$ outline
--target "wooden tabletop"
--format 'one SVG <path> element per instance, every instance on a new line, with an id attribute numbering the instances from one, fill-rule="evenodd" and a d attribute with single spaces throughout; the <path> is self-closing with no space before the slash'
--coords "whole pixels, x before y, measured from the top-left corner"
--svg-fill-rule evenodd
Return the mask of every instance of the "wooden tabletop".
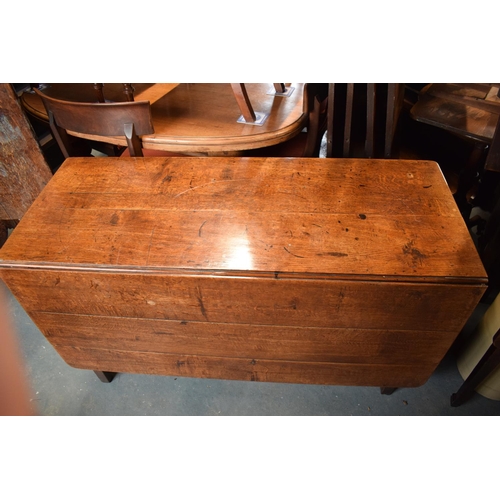
<path id="1" fill-rule="evenodd" d="M 278 144 L 294 137 L 303 129 L 307 121 L 307 116 L 304 110 L 304 84 L 300 83 L 285 84 L 293 89 L 290 96 L 276 96 L 273 83 L 261 83 L 245 84 L 254 111 L 268 115 L 262 126 L 237 122 L 241 112 L 229 83 L 183 83 L 181 84 L 132 84 L 136 90 L 134 100 L 150 100 L 155 134 L 142 136 L 143 147 L 149 149 L 162 150 L 199 155 L 215 155 L 219 154 L 236 155 L 244 151 Z M 53 97 L 70 100 L 90 100 L 95 94 L 91 84 L 79 84 L 66 87 L 54 84 L 43 91 Z M 28 93 L 23 98 L 23 103 L 28 111 L 42 118 L 47 116 L 42 103 L 35 98 L 39 97 Z M 122 84 L 105 84 L 104 88 L 105 98 L 111 100 L 124 100 Z M 102 138 L 80 134 L 73 134 L 81 137 L 103 141 L 118 145 L 126 145 L 122 138 Z M 78 98 L 78 92 L 82 92 L 83 99 Z"/>
<path id="2" fill-rule="evenodd" d="M 481 283 L 486 281 L 486 275 L 467 229 L 437 164 L 429 161 L 349 159 L 175 158 L 147 157 L 143 158 L 73 158 L 66 160 L 17 227 L 0 252 L 0 267 L 31 264 L 35 267 L 59 267 L 129 272 L 139 269 L 149 272 L 217 273 L 231 275 L 294 276 L 302 279 L 328 277 L 382 281 L 395 280 L 438 283 Z"/>
<path id="3" fill-rule="evenodd" d="M 153 124 L 155 128 L 155 134 L 143 137 L 144 147 L 152 149 L 164 149 L 172 151 L 205 153 L 224 152 L 234 152 L 274 145 L 285 141 L 297 135 L 305 125 L 307 117 L 304 112 L 303 105 L 304 84 L 298 83 L 287 84 L 295 89 L 290 97 L 274 96 L 274 88 L 272 83 L 246 85 L 250 100 L 255 111 L 269 115 L 262 126 L 236 122 L 241 114 L 230 84 L 213 84 L 198 83 L 194 84 L 181 84 L 152 105 Z"/>
<path id="4" fill-rule="evenodd" d="M 471 84 L 467 87 L 461 88 L 457 85 L 449 84 L 431 84 L 422 89 L 418 102 L 411 108 L 411 115 L 417 121 L 439 127 L 456 134 L 485 142 L 491 142 L 498 122 L 498 113 L 493 113 L 462 102 L 453 101 L 432 94 L 440 92 L 478 99 L 498 104 L 500 100 L 496 95 L 489 96 L 487 90 L 483 89 L 484 85 L 477 85 Z"/>

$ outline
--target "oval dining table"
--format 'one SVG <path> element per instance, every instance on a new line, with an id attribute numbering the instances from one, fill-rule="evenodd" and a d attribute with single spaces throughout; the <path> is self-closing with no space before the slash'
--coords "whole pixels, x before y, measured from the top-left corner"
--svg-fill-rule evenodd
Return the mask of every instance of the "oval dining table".
<path id="1" fill-rule="evenodd" d="M 154 133 L 142 136 L 143 148 L 200 156 L 241 156 L 246 151 L 276 145 L 294 138 L 307 124 L 307 113 L 304 93 L 307 86 L 303 83 L 285 83 L 286 93 L 277 93 L 273 83 L 249 83 L 244 86 L 256 115 L 261 117 L 262 124 L 245 122 L 231 83 L 159 83 L 153 84 L 133 84 L 135 101 L 150 101 Z M 96 102 L 96 93 L 92 84 L 47 84 L 42 91 L 52 97 L 64 100 Z M 49 121 L 42 102 L 35 93 L 25 92 L 21 97 L 21 102 L 27 112 L 44 121 Z M 114 102 L 127 100 L 123 84 L 104 84 L 102 91 L 106 101 Z M 105 142 L 120 146 L 126 146 L 125 139 L 118 137 L 101 137 L 69 132 L 70 134 L 87 139 Z"/>

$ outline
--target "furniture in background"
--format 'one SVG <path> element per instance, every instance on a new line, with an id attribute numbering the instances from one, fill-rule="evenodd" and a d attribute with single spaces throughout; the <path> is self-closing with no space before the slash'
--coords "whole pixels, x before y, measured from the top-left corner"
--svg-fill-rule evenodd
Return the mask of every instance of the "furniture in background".
<path id="1" fill-rule="evenodd" d="M 153 133 L 154 129 L 151 119 L 150 105 L 148 101 L 112 103 L 87 103 L 64 101 L 46 96 L 35 88 L 36 94 L 41 98 L 47 111 L 50 126 L 53 134 L 65 158 L 79 155 L 73 151 L 73 147 L 68 132 L 84 134 L 91 136 L 124 136 L 130 156 L 144 156 L 140 136 Z"/>
<path id="2" fill-rule="evenodd" d="M 9 228 L 13 228 L 22 217 L 52 177 L 52 173 L 45 160 L 36 140 L 32 129 L 24 113 L 10 84 L 0 84 L 0 236 L 0 246 L 5 242 Z"/>
<path id="3" fill-rule="evenodd" d="M 129 102 L 135 100 L 153 103 L 178 85 L 174 83 L 152 84 L 56 84 L 32 84 L 32 89 L 21 93 L 20 102 L 26 114 L 32 123 L 38 128 L 50 130 L 48 114 L 40 95 L 34 89 L 39 90 L 49 98 L 53 98 L 63 101 L 90 103 Z M 108 156 L 118 156 L 122 154 L 129 154 L 125 144 L 121 145 L 116 145 L 109 142 L 109 138 L 100 137 L 99 140 L 91 140 L 70 136 L 68 140 L 74 155 L 85 156 L 90 156 L 93 149 Z M 146 150 L 147 155 L 158 154 Z"/>
<path id="4" fill-rule="evenodd" d="M 398 129 L 399 118 L 403 104 L 404 92 L 404 84 L 391 83 L 387 84 L 377 84 L 373 83 L 363 84 L 338 84 L 330 83 L 328 98 L 327 148 L 326 157 L 394 158 L 395 140 Z"/>
<path id="5" fill-rule="evenodd" d="M 500 84 L 448 84 L 429 84 L 420 91 L 418 102 L 411 108 L 411 115 L 415 120 L 447 131 L 473 144 L 472 152 L 459 177 L 458 184 L 454 197 L 469 228 L 477 227 L 479 252 L 489 277 L 491 293 L 498 292 L 500 284 L 500 122 Z M 470 218 L 473 205 L 478 206 L 492 214 L 487 221 L 479 215 Z M 469 204 L 468 195 L 475 184 L 477 192 Z"/>
<path id="6" fill-rule="evenodd" d="M 479 205 L 491 196 L 491 189 L 498 176 L 486 172 L 500 172 L 500 136 L 499 121 L 500 107 L 500 84 L 444 84 L 429 84 L 420 91 L 417 103 L 411 108 L 410 116 L 417 121 L 449 132 L 473 144 L 472 152 L 465 167 L 460 175 L 457 190 L 454 196 L 464 218 L 468 222 L 472 205 L 468 204 L 467 195 L 471 188 L 485 172 L 487 177 L 481 187 L 484 191 L 477 194 L 474 203 Z"/>
<path id="7" fill-rule="evenodd" d="M 245 90 L 254 109 L 267 115 L 266 120 L 259 125 L 254 123 L 238 122 L 241 112 L 231 84 L 193 84 L 148 84 L 146 89 L 139 89 L 140 84 L 132 84 L 135 89 L 134 100 L 150 100 L 154 133 L 145 135 L 141 138 L 145 149 L 180 153 L 194 155 L 213 155 L 217 156 L 242 155 L 247 151 L 278 144 L 289 140 L 299 134 L 308 123 L 309 117 L 305 83 L 286 84 L 291 91 L 281 94 L 277 93 L 273 84 L 244 84 Z M 76 100 L 54 94 L 60 92 L 75 95 L 81 90 L 81 86 L 68 90 L 51 84 L 42 91 L 47 96 L 63 100 Z M 25 108 L 49 119 L 38 96 L 38 102 L 34 102 L 32 95 L 27 93 Z M 118 146 L 127 146 L 123 137 L 107 137 L 100 140 Z M 91 85 L 87 85 L 86 93 L 95 101 L 95 92 Z M 77 137 L 96 140 L 95 136 L 71 132 Z M 124 93 L 120 83 L 117 91 L 119 96 Z M 106 100 L 109 94 L 104 85 Z"/>
<path id="8" fill-rule="evenodd" d="M 467 401 L 475 391 L 484 396 L 496 400 L 500 400 L 500 293 L 489 307 L 469 340 L 464 347 L 457 361 L 458 368 L 465 381 L 457 392 L 451 396 L 451 405 L 456 407 Z"/>
<path id="9" fill-rule="evenodd" d="M 68 158 L 16 228 L 0 252 L 0 276 L 61 357 L 73 367 L 111 373 L 120 372 L 297 383 L 379 386 L 386 388 L 422 386 L 437 367 L 481 298 L 487 279 L 473 243 L 436 162 L 376 159 L 280 158 L 113 158 Z"/>
<path id="10" fill-rule="evenodd" d="M 23 93 L 20 97 L 21 104 L 26 113 L 33 117 L 48 124 L 48 118 L 46 110 L 39 96 L 35 91 L 35 87 L 49 97 L 65 101 L 94 103 L 97 102 L 128 102 L 129 98 L 125 93 L 123 84 L 99 84 L 77 83 L 68 84 L 58 83 L 53 83 L 49 84 L 45 84 L 39 87 L 34 85 L 32 89 Z M 130 85 L 133 91 L 132 96 L 132 100 L 148 100 L 151 104 L 174 88 L 178 84 L 156 84 L 146 83 L 140 84 L 135 83 Z"/>
<path id="11" fill-rule="evenodd" d="M 321 142 L 327 126 L 328 84 L 316 83 L 306 83 L 304 89 L 304 111 L 307 115 L 307 120 L 304 127 L 299 134 L 295 135 L 293 138 L 275 145 L 262 148 L 249 150 L 244 153 L 245 156 L 260 157 L 319 157 Z M 277 92 L 281 88 L 286 90 L 285 84 L 281 84 L 284 87 L 279 87 L 279 84 L 274 84 L 278 86 Z"/>

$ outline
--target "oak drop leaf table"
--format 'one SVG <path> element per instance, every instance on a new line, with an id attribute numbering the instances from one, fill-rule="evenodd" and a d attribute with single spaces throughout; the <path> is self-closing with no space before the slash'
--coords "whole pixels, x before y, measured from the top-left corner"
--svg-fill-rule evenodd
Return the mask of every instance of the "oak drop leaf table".
<path id="1" fill-rule="evenodd" d="M 296 383 L 407 387 L 423 385 L 445 355 L 485 291 L 487 278 L 471 238 L 436 162 L 403 160 L 149 157 L 145 158 L 68 158 L 20 222 L 0 252 L 0 273 L 7 286 L 63 359 L 72 367 L 100 371 Z"/>

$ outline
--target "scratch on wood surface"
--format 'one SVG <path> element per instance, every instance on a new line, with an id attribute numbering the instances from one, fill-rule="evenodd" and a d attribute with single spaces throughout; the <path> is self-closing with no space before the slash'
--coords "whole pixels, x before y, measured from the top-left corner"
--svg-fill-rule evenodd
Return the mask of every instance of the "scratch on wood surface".
<path id="1" fill-rule="evenodd" d="M 276 191 L 280 194 L 290 195 L 298 197 L 307 201 L 309 201 L 308 198 L 295 192 L 291 191 L 283 191 L 279 190 L 281 191 Z"/>
<path id="2" fill-rule="evenodd" d="M 245 179 L 236 179 L 232 180 L 218 180 L 220 181 L 215 180 L 211 182 L 202 184 L 197 186 L 191 187 L 188 189 L 177 194 L 174 198 L 177 198 L 184 194 L 188 192 L 194 191 L 194 190 L 208 186 L 217 184 L 222 183 L 234 182 L 238 182 Z"/>
<path id="3" fill-rule="evenodd" d="M 206 223 L 207 221 L 206 219 L 201 225 L 199 229 L 198 235 L 200 236 L 198 237 L 201 237 L 202 229 Z"/>
<path id="4" fill-rule="evenodd" d="M 292 255 L 293 256 L 297 258 L 306 258 L 303 256 L 297 255 L 293 253 L 285 247 L 283 247 L 285 251 Z"/>
<path id="5" fill-rule="evenodd" d="M 204 318 L 208 321 L 210 321 L 208 319 L 206 310 L 204 306 L 202 294 L 200 287 L 197 287 L 197 293 L 196 297 L 199 305 L 200 306 L 200 310 Z"/>
<path id="6" fill-rule="evenodd" d="M 152 241 L 154 234 L 156 228 L 152 228 L 154 229 L 152 230 L 149 242 L 148 249 L 146 264 L 147 265 L 149 265 L 149 261 L 152 244 Z"/>
<path id="7" fill-rule="evenodd" d="M 323 253 L 319 253 L 315 255 L 320 256 L 325 256 L 342 257 L 348 257 L 348 254 L 340 252 L 325 252 Z"/>

